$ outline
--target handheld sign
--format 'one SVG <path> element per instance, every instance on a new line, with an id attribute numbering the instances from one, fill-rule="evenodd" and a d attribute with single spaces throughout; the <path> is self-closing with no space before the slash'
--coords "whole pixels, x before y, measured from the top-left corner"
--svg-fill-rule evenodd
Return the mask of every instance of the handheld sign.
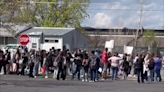
<path id="1" fill-rule="evenodd" d="M 135 47 L 131 46 L 125 46 L 124 44 L 124 53 L 128 54 L 132 54 L 133 52 L 133 48 Z"/>
<path id="2" fill-rule="evenodd" d="M 109 40 L 111 41 L 106 41 L 105 44 L 105 48 L 108 48 L 108 51 L 111 52 L 112 52 L 112 50 L 114 47 L 114 40 Z"/>

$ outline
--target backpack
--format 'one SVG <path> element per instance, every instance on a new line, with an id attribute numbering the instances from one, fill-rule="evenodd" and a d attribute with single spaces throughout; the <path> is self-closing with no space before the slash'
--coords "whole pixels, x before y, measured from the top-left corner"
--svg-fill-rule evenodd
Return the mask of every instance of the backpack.
<path id="1" fill-rule="evenodd" d="M 98 59 L 94 56 L 92 56 L 90 62 L 91 68 L 95 68 L 96 66 L 96 59 Z"/>

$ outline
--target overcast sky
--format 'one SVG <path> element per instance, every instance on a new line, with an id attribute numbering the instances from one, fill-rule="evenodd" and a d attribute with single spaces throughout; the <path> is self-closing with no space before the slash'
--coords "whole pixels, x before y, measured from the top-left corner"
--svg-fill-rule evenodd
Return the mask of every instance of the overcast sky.
<path id="1" fill-rule="evenodd" d="M 141 11 L 140 12 L 141 7 L 140 0 L 91 0 L 91 2 L 87 10 L 89 17 L 84 20 L 82 24 L 82 26 L 92 27 L 103 28 L 120 28 L 124 27 L 133 28 L 138 28 L 139 23 L 140 19 Z M 143 7 L 142 20 L 142 24 L 144 28 L 151 28 L 160 29 L 164 29 L 164 0 L 142 0 L 143 2 Z"/>

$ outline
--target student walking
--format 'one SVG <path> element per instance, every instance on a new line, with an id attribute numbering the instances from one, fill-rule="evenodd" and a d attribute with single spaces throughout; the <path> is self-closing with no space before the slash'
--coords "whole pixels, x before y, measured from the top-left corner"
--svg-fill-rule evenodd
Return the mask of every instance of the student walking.
<path id="1" fill-rule="evenodd" d="M 142 54 L 140 54 L 138 59 L 137 59 L 135 63 L 135 67 L 137 74 L 137 82 L 140 83 L 142 83 L 140 82 L 144 83 L 144 81 L 143 68 L 144 58 Z"/>
<path id="2" fill-rule="evenodd" d="M 119 60 L 121 60 L 120 56 L 119 58 L 117 53 L 116 52 L 113 56 L 108 59 L 108 61 L 111 61 L 111 65 L 112 73 L 112 80 L 116 80 L 118 74 L 119 64 Z"/>
<path id="3" fill-rule="evenodd" d="M 155 64 L 152 54 L 151 57 L 150 57 L 148 66 L 149 70 L 149 81 L 153 82 L 154 80 L 154 70 Z"/>
<path id="4" fill-rule="evenodd" d="M 78 75 L 78 80 L 80 80 L 80 72 L 82 65 L 82 59 L 83 57 L 81 53 L 81 50 L 77 50 L 79 51 L 75 54 L 75 60 L 74 61 L 76 65 L 76 68 L 72 76 L 72 78 L 73 80 L 76 74 Z"/>
<path id="5" fill-rule="evenodd" d="M 148 74 L 149 70 L 148 66 L 150 57 L 150 53 L 147 53 L 147 54 L 144 59 L 143 69 L 144 79 L 144 80 L 148 81 Z"/>
<path id="6" fill-rule="evenodd" d="M 123 68 L 123 72 L 124 80 L 126 80 L 128 76 L 129 64 L 129 62 L 127 60 L 127 55 L 126 53 L 123 57 L 123 62 L 122 66 Z"/>
<path id="7" fill-rule="evenodd" d="M 84 57 L 82 64 L 84 72 L 82 81 L 86 81 L 87 83 L 88 79 L 89 67 L 89 57 L 87 53 L 86 54 L 85 52 Z"/>
<path id="8" fill-rule="evenodd" d="M 89 82 L 95 82 L 96 78 L 96 59 L 95 52 L 93 51 L 91 51 L 90 64 L 90 74 L 91 80 L 90 78 L 91 81 Z"/>
<path id="9" fill-rule="evenodd" d="M 61 51 L 57 57 L 58 67 L 57 80 L 60 80 L 61 77 L 64 81 L 65 79 L 64 75 L 63 77 L 64 71 L 64 53 L 62 52 Z"/>
<path id="10" fill-rule="evenodd" d="M 161 72 L 162 65 L 162 61 L 158 55 L 154 58 L 155 66 L 154 65 L 155 74 L 155 79 L 157 82 L 161 82 L 162 80 L 161 75 L 160 71 Z"/>
<path id="11" fill-rule="evenodd" d="M 105 48 L 101 55 L 101 60 L 103 65 L 103 69 L 102 74 L 103 80 L 107 79 L 107 75 L 108 61 L 108 50 L 109 49 Z"/>

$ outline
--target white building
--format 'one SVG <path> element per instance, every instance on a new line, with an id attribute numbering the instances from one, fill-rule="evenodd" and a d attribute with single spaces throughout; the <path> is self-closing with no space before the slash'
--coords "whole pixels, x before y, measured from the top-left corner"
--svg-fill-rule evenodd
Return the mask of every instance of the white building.
<path id="1" fill-rule="evenodd" d="M 62 50 L 64 46 L 68 49 L 73 50 L 79 48 L 88 48 L 89 46 L 89 44 L 87 38 L 81 33 L 77 31 L 73 28 L 62 28 L 46 27 L 32 27 L 28 29 L 26 29 L 18 33 L 17 37 L 19 37 L 19 35 L 24 34 L 28 34 L 30 39 L 29 39 L 30 41 L 27 46 L 30 49 L 34 49 L 38 50 L 39 48 L 44 49 L 48 51 L 50 48 L 55 47 L 55 49 L 60 49 Z M 44 35 L 44 40 L 42 45 L 40 42 L 42 32 Z"/>

